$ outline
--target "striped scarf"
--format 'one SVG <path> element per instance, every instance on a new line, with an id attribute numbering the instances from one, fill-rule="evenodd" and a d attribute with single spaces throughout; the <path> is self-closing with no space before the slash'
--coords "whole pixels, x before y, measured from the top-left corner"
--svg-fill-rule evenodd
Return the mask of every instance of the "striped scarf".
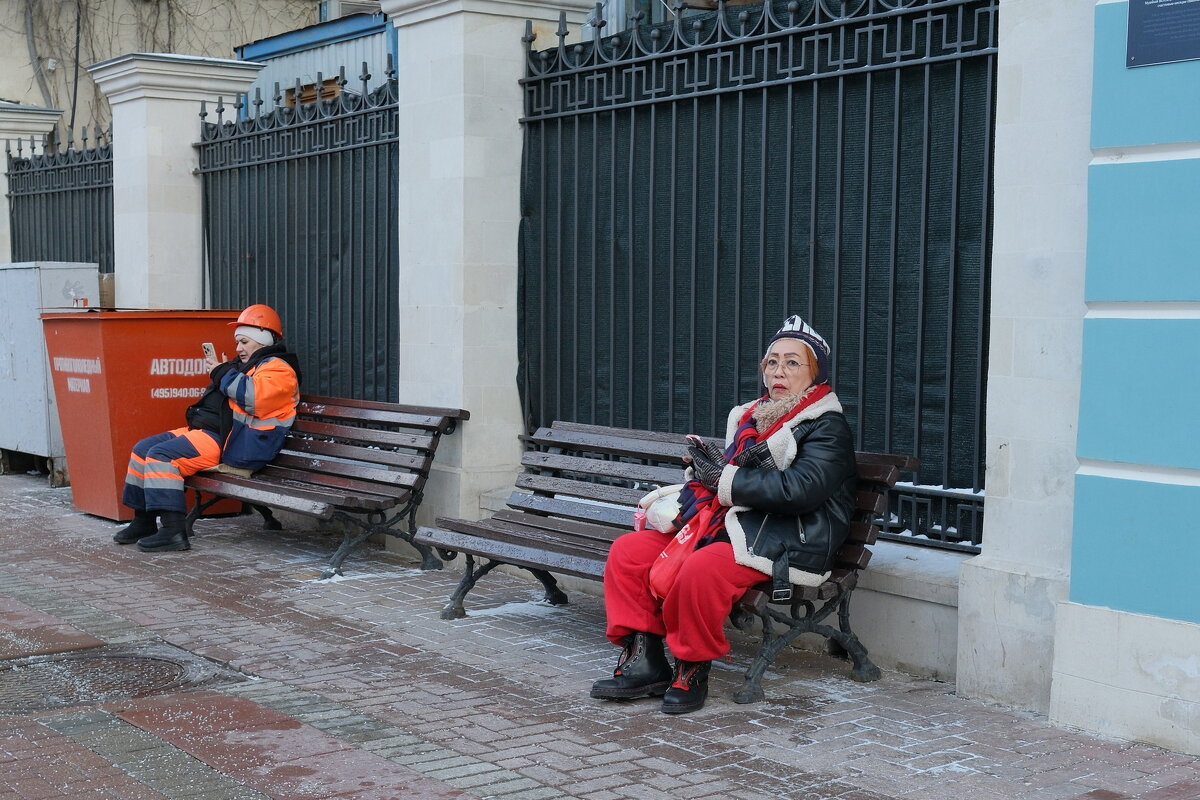
<path id="1" fill-rule="evenodd" d="M 725 515 L 715 493 L 711 491 L 693 479 L 685 485 L 679 496 L 681 511 L 676 521 L 676 530 L 693 521 L 702 529 L 696 548 L 702 547 L 718 539 L 725 530 Z M 794 407 L 763 431 L 758 430 L 753 416 L 756 409 L 762 404 L 769 401 L 769 397 L 765 395 L 750 405 L 741 416 L 731 442 L 725 450 L 725 457 L 730 463 L 741 451 L 769 438 L 804 410 L 831 392 L 831 387 L 827 382 L 813 386 L 799 399 Z"/>

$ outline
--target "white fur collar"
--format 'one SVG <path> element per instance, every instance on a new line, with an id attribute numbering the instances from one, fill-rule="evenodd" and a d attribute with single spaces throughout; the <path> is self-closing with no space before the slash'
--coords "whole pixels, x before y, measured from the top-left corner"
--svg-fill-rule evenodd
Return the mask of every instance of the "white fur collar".
<path id="1" fill-rule="evenodd" d="M 829 394 L 804 409 L 768 438 L 768 447 L 778 467 L 782 469 L 791 464 L 797 454 L 797 446 L 792 432 L 801 422 L 814 419 L 832 411 L 842 412 L 843 408 L 834 391 Z M 745 412 L 758 401 L 752 401 L 735 407 L 731 410 L 727 419 L 727 427 L 725 439 L 726 447 L 732 442 L 740 421 Z"/>

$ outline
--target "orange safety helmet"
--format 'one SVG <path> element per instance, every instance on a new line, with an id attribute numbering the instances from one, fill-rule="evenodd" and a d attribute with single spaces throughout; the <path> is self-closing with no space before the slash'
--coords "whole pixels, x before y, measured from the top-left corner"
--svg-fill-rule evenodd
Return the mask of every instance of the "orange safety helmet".
<path id="1" fill-rule="evenodd" d="M 283 335 L 281 318 L 273 308 L 264 304 L 254 304 L 245 308 L 240 314 L 236 321 L 228 323 L 229 326 L 249 325 L 267 330 L 273 333 L 277 340 L 282 339 Z"/>

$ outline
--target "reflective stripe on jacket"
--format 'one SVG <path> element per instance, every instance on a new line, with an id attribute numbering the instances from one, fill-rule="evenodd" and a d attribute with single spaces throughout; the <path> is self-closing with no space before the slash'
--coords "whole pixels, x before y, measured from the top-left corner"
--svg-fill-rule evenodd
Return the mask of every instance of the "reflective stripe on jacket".
<path id="1" fill-rule="evenodd" d="M 272 356 L 256 364 L 243 373 L 236 370 L 229 370 L 220 377 L 220 389 L 227 397 L 232 413 L 232 427 L 224 445 L 222 461 L 232 466 L 254 470 L 261 468 L 279 452 L 296 416 L 296 409 L 299 399 L 299 386 L 296 372 L 284 359 Z"/>

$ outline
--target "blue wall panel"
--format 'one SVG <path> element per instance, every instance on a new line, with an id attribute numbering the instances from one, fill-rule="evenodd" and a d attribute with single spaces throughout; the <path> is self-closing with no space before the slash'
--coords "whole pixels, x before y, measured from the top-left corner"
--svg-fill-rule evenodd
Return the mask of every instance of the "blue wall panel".
<path id="1" fill-rule="evenodd" d="M 1200 82 L 1200 61 L 1189 61 L 1129 69 L 1125 67 L 1128 14 L 1128 2 L 1097 5 L 1095 13 L 1095 44 L 1093 86 L 1092 146 L 1097 148 L 1200 141 L 1200 99 L 1196 93 Z"/>
<path id="2" fill-rule="evenodd" d="M 1200 320 L 1108 319 L 1085 320 L 1079 427 L 1077 450 L 1079 457 L 1119 462 L 1200 469 Z"/>
<path id="3" fill-rule="evenodd" d="M 1089 170 L 1089 209 L 1086 291 L 1087 301 L 1200 301 L 1200 159 L 1178 159 L 1174 160 L 1093 165 Z M 1200 107 L 1200 87 L 1195 102 Z"/>
<path id="4" fill-rule="evenodd" d="M 1076 478 L 1076 505 L 1073 540 L 1070 598 L 1073 602 L 1191 622 L 1200 623 L 1200 591 L 1197 587 L 1196 566 L 1200 561 L 1200 530 L 1188 522 L 1188 511 L 1200 507 L 1200 487 L 1173 485 L 1081 475 Z"/>

